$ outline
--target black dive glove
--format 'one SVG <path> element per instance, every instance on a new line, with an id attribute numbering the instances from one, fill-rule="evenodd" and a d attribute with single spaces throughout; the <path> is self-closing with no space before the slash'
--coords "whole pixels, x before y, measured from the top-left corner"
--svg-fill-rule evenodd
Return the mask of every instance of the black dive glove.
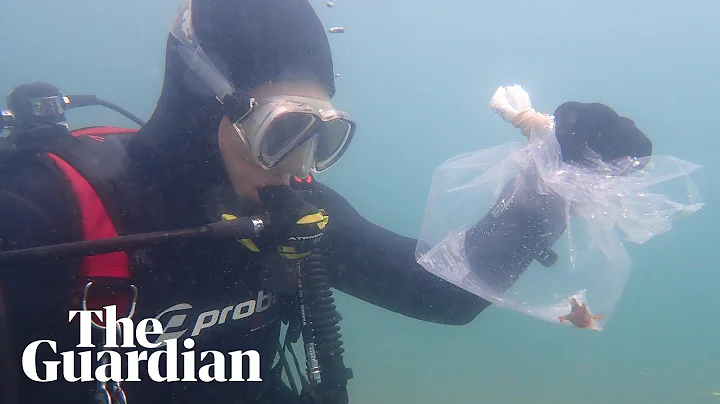
<path id="1" fill-rule="evenodd" d="M 265 232 L 258 237 L 258 247 L 262 250 L 269 248 L 276 249 L 284 257 L 288 259 L 299 259 L 309 255 L 312 250 L 321 244 L 328 218 L 322 210 L 309 203 L 302 197 L 302 193 L 287 186 L 267 186 L 258 191 L 260 200 L 264 208 L 268 213 L 270 220 Z"/>
<path id="2" fill-rule="evenodd" d="M 599 103 L 585 103 L 570 101 L 558 106 L 554 112 L 555 120 L 555 131 L 564 162 L 582 166 L 592 162 L 595 158 L 599 157 L 606 162 L 611 162 L 623 157 L 638 158 L 649 157 L 652 153 L 652 142 L 635 124 L 631 119 L 620 115 L 609 106 Z M 592 152 L 588 158 L 588 150 Z"/>
<path id="3" fill-rule="evenodd" d="M 539 180 L 534 170 L 529 170 L 523 174 L 523 182 L 531 186 L 515 185 L 514 180 L 507 183 L 496 203 L 489 213 L 466 233 L 465 246 L 468 260 L 474 268 L 493 268 L 484 275 L 497 288 L 508 290 L 534 260 L 546 267 L 553 266 L 559 256 L 550 248 L 560 238 L 566 227 L 566 202 L 553 192 L 536 192 L 541 187 L 534 182 Z M 601 103 L 583 103 L 571 101 L 561 104 L 555 111 L 555 132 L 561 151 L 562 160 L 569 164 L 591 168 L 598 156 L 607 163 L 625 157 L 638 159 L 652 155 L 652 142 L 635 124 L 631 119 L 619 115 L 611 108 Z"/>

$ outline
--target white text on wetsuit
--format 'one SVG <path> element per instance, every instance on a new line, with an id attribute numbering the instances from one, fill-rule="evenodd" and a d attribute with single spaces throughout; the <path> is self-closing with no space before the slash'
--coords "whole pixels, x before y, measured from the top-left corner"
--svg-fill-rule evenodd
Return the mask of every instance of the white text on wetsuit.
<path id="1" fill-rule="evenodd" d="M 69 322 L 78 316 L 80 327 L 80 340 L 76 347 L 91 349 L 81 352 L 70 351 L 59 353 L 59 360 L 44 360 L 42 364 L 44 368 L 44 378 L 38 375 L 37 357 L 38 349 L 43 345 L 49 346 L 54 354 L 57 354 L 57 342 L 52 340 L 37 340 L 26 346 L 22 356 L 22 367 L 26 376 L 35 382 L 49 382 L 58 381 L 60 369 L 63 379 L 69 382 L 86 382 L 90 381 L 107 382 L 140 381 L 141 367 L 144 362 L 147 375 L 155 382 L 227 382 L 262 381 L 260 374 L 260 355 L 256 350 L 230 352 L 226 355 L 218 351 L 204 351 L 199 353 L 199 362 L 194 348 L 195 342 L 189 338 L 183 341 L 185 352 L 179 353 L 177 338 L 153 343 L 148 340 L 149 335 L 163 335 L 163 327 L 159 320 L 152 318 L 141 320 L 136 327 L 132 320 L 128 318 L 117 319 L 115 305 L 104 307 L 104 311 L 94 310 L 73 310 L 69 312 Z M 91 350 L 97 346 L 92 343 L 93 315 L 97 316 L 102 322 L 105 317 L 104 341 L 99 350 Z M 178 354 L 182 357 L 183 364 L 182 377 L 178 376 Z M 136 350 L 136 341 L 142 348 L 155 351 L 150 354 L 145 350 Z M 226 374 L 226 363 L 230 363 L 230 378 Z M 198 370 L 196 364 L 206 362 L 210 358 L 210 363 L 203 364 Z M 249 363 L 246 380 L 245 363 Z M 163 344 L 165 349 L 156 350 Z M 78 357 L 80 366 L 76 370 Z M 161 369 L 167 369 L 163 376 Z"/>

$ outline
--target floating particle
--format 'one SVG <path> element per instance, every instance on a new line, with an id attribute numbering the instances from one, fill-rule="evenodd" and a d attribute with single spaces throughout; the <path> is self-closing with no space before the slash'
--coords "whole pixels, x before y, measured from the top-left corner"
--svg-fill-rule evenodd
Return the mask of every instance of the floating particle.
<path id="1" fill-rule="evenodd" d="M 331 8 L 335 6 L 333 5 L 335 5 L 333 1 L 330 1 L 326 2 L 327 7 Z"/>
<path id="2" fill-rule="evenodd" d="M 342 33 L 346 30 L 342 27 L 334 27 L 327 30 L 331 33 Z"/>
<path id="3" fill-rule="evenodd" d="M 341 74 L 337 73 L 335 74 L 335 78 L 341 77 L 340 76 L 340 75 Z"/>

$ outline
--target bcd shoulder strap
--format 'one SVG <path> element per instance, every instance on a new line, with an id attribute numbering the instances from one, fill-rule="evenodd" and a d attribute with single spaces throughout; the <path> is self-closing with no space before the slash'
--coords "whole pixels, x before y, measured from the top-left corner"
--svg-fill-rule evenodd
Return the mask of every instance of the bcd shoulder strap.
<path id="1" fill-rule="evenodd" d="M 110 127 L 94 127 L 73 131 L 76 142 L 61 142 L 46 154 L 62 173 L 69 183 L 76 197 L 82 222 L 83 240 L 93 240 L 114 237 L 124 234 L 125 227 L 123 219 L 127 212 L 126 182 L 128 175 L 125 167 L 126 143 L 136 130 Z M 73 307 L 91 310 L 102 310 L 103 306 L 116 305 L 119 318 L 133 315 L 138 290 L 131 283 L 130 261 L 127 252 L 115 252 L 83 257 Z"/>

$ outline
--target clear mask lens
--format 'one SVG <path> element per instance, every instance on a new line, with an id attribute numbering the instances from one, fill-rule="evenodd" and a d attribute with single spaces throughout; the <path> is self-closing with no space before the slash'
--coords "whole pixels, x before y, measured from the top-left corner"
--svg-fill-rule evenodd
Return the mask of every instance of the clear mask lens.
<path id="1" fill-rule="evenodd" d="M 347 121 L 340 119 L 334 119 L 323 123 L 316 137 L 317 141 L 317 145 L 314 157 L 316 170 L 321 171 L 327 168 L 336 162 L 339 156 L 345 148 L 345 145 L 349 140 L 352 129 L 352 125 Z"/>
<path id="2" fill-rule="evenodd" d="M 263 133 L 257 135 L 262 137 L 259 144 L 260 152 L 260 163 L 268 167 L 272 167 L 278 164 L 284 159 L 288 158 L 290 154 L 295 154 L 296 149 L 307 145 L 312 139 L 313 152 L 310 156 L 311 160 L 308 164 L 316 171 L 321 171 L 328 168 L 337 160 L 344 150 L 353 129 L 352 123 L 343 119 L 337 118 L 326 121 L 322 121 L 318 116 L 310 113 L 284 113 L 273 118 L 272 122 L 264 129 Z"/>
<path id="3" fill-rule="evenodd" d="M 316 120 L 314 116 L 310 114 L 294 113 L 288 113 L 276 116 L 264 132 L 262 143 L 262 151 L 263 157 L 271 161 L 282 157 L 283 154 L 287 154 L 293 147 L 294 143 L 303 140 L 301 139 L 311 128 Z"/>
<path id="4" fill-rule="evenodd" d="M 317 137 L 313 137 L 298 147 L 277 165 L 270 170 L 270 172 L 281 174 L 282 173 L 303 178 L 307 177 L 314 165 L 314 156 L 317 146 Z"/>

